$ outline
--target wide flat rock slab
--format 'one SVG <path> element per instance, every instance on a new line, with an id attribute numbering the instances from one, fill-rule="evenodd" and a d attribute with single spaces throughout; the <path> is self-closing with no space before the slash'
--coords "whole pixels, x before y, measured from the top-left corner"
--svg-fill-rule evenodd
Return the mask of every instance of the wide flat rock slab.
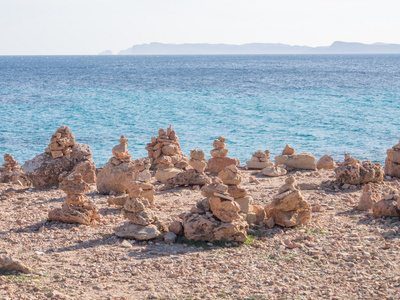
<path id="1" fill-rule="evenodd" d="M 115 232 L 116 236 L 123 238 L 133 239 L 140 240 L 148 240 L 153 239 L 157 237 L 161 234 L 156 225 L 152 225 L 144 226 L 138 225 L 131 223 L 127 223 L 119 227 L 115 228 Z"/>
<path id="2" fill-rule="evenodd" d="M 275 165 L 279 165 L 282 164 L 296 169 L 315 170 L 316 170 L 316 168 L 315 157 L 310 153 L 301 153 L 297 154 L 289 155 L 284 155 L 276 156 L 275 159 Z"/>

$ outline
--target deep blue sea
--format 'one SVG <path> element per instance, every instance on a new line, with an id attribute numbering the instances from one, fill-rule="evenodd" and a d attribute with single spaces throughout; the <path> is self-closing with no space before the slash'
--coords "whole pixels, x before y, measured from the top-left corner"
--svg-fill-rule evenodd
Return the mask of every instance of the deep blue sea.
<path id="1" fill-rule="evenodd" d="M 311 152 L 318 158 L 327 153 L 342 161 L 345 152 L 359 159 L 383 163 L 386 155 L 386 149 L 397 143 L 400 137 L 400 55 L 323 55 L 319 56 L 291 55 L 257 56 L 0 56 L 0 155 L 11 153 L 21 163 L 44 151 L 56 129 L 62 125 L 68 125 L 78 142 L 90 145 L 96 165 L 103 166 L 112 155 L 111 150 L 122 134 L 129 138 L 129 150 L 134 159 L 148 155 L 145 146 L 161 127 L 166 128 L 171 124 L 179 137 L 183 152 L 188 156 L 191 149 L 203 149 L 209 158 L 213 139 L 221 135 L 227 138 L 229 157 L 240 158 L 243 164 L 257 150 L 269 149 L 272 157 L 279 155 L 287 143 L 299 152 Z"/>

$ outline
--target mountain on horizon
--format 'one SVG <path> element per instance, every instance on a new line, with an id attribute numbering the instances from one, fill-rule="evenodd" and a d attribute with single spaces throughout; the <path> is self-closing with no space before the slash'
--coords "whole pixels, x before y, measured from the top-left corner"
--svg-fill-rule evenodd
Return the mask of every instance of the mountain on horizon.
<path id="1" fill-rule="evenodd" d="M 135 45 L 125 50 L 120 51 L 118 55 L 232 55 L 251 54 L 255 55 L 260 54 L 400 54 L 400 44 L 390 44 L 382 43 L 366 44 L 354 42 L 346 42 L 336 41 L 329 46 L 324 46 L 314 47 L 282 44 L 280 43 L 250 43 L 241 45 L 223 44 L 209 44 L 205 43 L 189 44 L 167 44 L 155 42 L 148 44 Z"/>

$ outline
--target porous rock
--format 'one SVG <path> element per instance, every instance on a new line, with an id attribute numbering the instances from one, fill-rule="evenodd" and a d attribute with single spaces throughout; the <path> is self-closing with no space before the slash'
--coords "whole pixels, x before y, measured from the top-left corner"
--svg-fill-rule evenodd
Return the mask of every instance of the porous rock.
<path id="1" fill-rule="evenodd" d="M 276 156 L 275 159 L 275 165 L 280 165 L 280 164 L 297 169 L 314 170 L 316 169 L 315 158 L 311 153 L 298 153 L 300 154 L 286 155 Z"/>

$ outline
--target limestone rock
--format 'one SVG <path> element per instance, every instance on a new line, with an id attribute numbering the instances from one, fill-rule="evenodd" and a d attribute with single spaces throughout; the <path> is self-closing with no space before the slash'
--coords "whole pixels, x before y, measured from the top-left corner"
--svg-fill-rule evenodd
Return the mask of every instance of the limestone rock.
<path id="1" fill-rule="evenodd" d="M 240 218 L 230 223 L 226 223 L 210 218 L 205 215 L 194 214 L 192 215 L 187 215 L 183 221 L 184 231 L 185 237 L 190 240 L 213 241 L 217 241 L 221 240 L 243 242 L 247 241 L 247 234 L 248 224 L 244 220 Z"/>
<path id="2" fill-rule="evenodd" d="M 252 206 L 253 198 L 250 196 L 245 196 L 247 197 L 238 198 L 234 199 L 236 203 L 238 203 L 240 207 L 240 212 L 248 213 L 252 212 L 253 208 Z"/>
<path id="3" fill-rule="evenodd" d="M 383 199 L 374 204 L 373 209 L 373 213 L 374 217 L 382 217 L 386 216 L 391 217 L 399 217 L 400 215 L 400 211 L 397 205 L 397 201 L 395 200 L 387 200 Z"/>
<path id="4" fill-rule="evenodd" d="M 155 176 L 156 180 L 161 182 L 164 183 L 168 183 L 168 180 L 175 177 L 179 174 L 183 172 L 183 170 L 178 168 L 175 168 L 174 166 L 174 168 L 158 170 L 156 171 Z"/>
<path id="5" fill-rule="evenodd" d="M 323 169 L 330 170 L 335 168 L 336 166 L 336 165 L 333 158 L 332 157 L 328 155 L 323 155 L 317 163 L 317 169 Z"/>
<path id="6" fill-rule="evenodd" d="M 300 154 L 286 155 L 276 156 L 275 159 L 275 165 L 280 165 L 280 164 L 297 169 L 314 170 L 316 169 L 315 159 L 313 155 L 310 153 L 298 153 Z"/>
<path id="7" fill-rule="evenodd" d="M 7 153 L 4 155 L 4 159 L 3 168 L 0 167 L 0 183 L 18 183 L 24 186 L 29 186 L 32 184 L 31 183 L 27 175 L 23 172 L 22 168 L 18 166 L 18 162 L 14 159 L 14 157 Z"/>
<path id="8" fill-rule="evenodd" d="M 206 169 L 207 165 L 207 160 L 205 159 L 205 155 L 203 150 L 199 149 L 194 149 L 196 150 L 191 150 L 191 155 L 190 153 L 191 158 L 189 163 L 197 172 L 202 173 Z"/>
<path id="9" fill-rule="evenodd" d="M 181 221 L 176 220 L 172 222 L 169 227 L 168 226 L 169 231 L 174 233 L 178 236 L 179 236 L 183 235 L 184 229 Z"/>
<path id="10" fill-rule="evenodd" d="M 248 193 L 247 192 L 246 190 L 235 185 L 228 185 L 228 194 L 235 199 L 237 198 L 241 198 L 246 197 Z"/>
<path id="11" fill-rule="evenodd" d="M 373 182 L 383 182 L 383 172 L 382 168 L 380 164 L 375 164 L 369 161 L 360 162 L 353 159 L 350 161 L 349 157 L 345 163 L 339 166 L 334 170 L 336 174 L 336 179 L 339 184 L 349 184 L 356 185 L 364 183 Z"/>
<path id="12" fill-rule="evenodd" d="M 54 221 L 58 221 L 66 223 L 78 223 L 86 225 L 90 224 L 95 220 L 101 219 L 97 213 L 97 209 L 91 204 L 87 204 L 74 206 L 69 206 L 65 203 L 63 203 L 62 208 L 58 208 L 50 211 L 48 216 L 50 220 Z"/>
<path id="13" fill-rule="evenodd" d="M 250 161 L 247 161 L 246 164 L 248 169 L 254 169 L 261 170 L 268 167 L 273 167 L 274 163 L 269 160 L 270 156 L 269 155 L 269 150 L 264 151 L 264 152 L 260 150 L 257 150 L 252 156 Z"/>
<path id="14" fill-rule="evenodd" d="M 269 167 L 265 168 L 262 170 L 262 174 L 269 177 L 276 177 L 285 175 L 288 172 L 285 169 L 278 166 L 272 166 L 274 167 Z"/>
<path id="15" fill-rule="evenodd" d="M 375 204 L 375 203 L 379 201 L 379 194 L 375 191 L 373 189 L 371 185 L 367 184 L 363 187 L 363 191 L 360 197 L 359 202 L 356 208 L 359 210 L 367 211 L 366 210 L 372 209 Z"/>
<path id="16" fill-rule="evenodd" d="M 51 155 L 53 159 L 55 159 L 60 158 L 64 156 L 68 157 L 73 148 L 76 144 L 75 142 L 75 138 L 70 131 L 68 126 L 62 126 L 56 130 L 56 132 L 51 138 L 50 145 L 49 143 L 48 148 L 45 149 L 45 153 L 47 153 Z"/>
<path id="17" fill-rule="evenodd" d="M 286 227 L 291 227 L 296 226 L 300 224 L 306 224 L 310 221 L 311 217 L 311 205 L 305 201 L 301 192 L 294 187 L 294 177 L 289 177 L 285 180 L 285 184 L 279 189 L 279 193 L 273 197 L 273 201 L 265 207 L 266 218 L 269 223 L 274 223 Z M 268 221 L 268 219 L 273 219 L 273 221 Z"/>
<path id="18" fill-rule="evenodd" d="M 217 158 L 213 157 L 208 160 L 208 164 L 207 164 L 209 172 L 212 173 L 217 173 L 221 171 L 227 167 L 231 165 L 238 165 L 238 161 L 235 159 L 230 158 L 226 157 L 222 158 Z"/>
<path id="19" fill-rule="evenodd" d="M 265 210 L 259 205 L 252 205 L 252 212 L 255 213 L 256 217 L 256 222 L 254 222 L 258 225 L 262 224 L 265 218 Z"/>
<path id="20" fill-rule="evenodd" d="M 90 148 L 88 145 L 75 143 L 74 146 L 70 147 L 70 153 L 59 158 L 55 159 L 48 153 L 43 153 L 30 160 L 26 161 L 22 168 L 36 189 L 45 189 L 54 186 L 58 186 L 62 179 L 59 175 L 64 174 L 68 174 L 77 170 L 79 171 L 87 183 L 96 183 L 96 177 L 94 168 L 90 167 L 91 168 L 81 167 L 86 163 L 94 167 L 94 164 Z M 82 170 L 87 170 L 87 174 Z"/>
<path id="21" fill-rule="evenodd" d="M 239 214 L 238 214 L 240 210 L 240 206 L 234 201 L 225 199 L 222 199 L 218 197 L 211 197 L 209 200 L 211 210 L 214 215 L 223 222 L 224 222 L 228 223 L 240 218 Z"/>
<path id="22" fill-rule="evenodd" d="M 221 179 L 224 184 L 238 185 L 240 184 L 242 179 L 241 175 L 239 171 L 235 165 L 230 165 L 222 170 L 218 173 L 218 177 Z"/>
<path id="23" fill-rule="evenodd" d="M 193 169 L 189 169 L 191 170 L 186 170 L 181 172 L 174 177 L 167 180 L 172 185 L 184 186 L 193 185 L 198 185 L 202 186 L 211 183 L 211 179 L 206 175 L 204 173 L 200 173 Z"/>
<path id="24" fill-rule="evenodd" d="M 119 164 L 115 165 L 112 157 L 108 162 L 103 168 L 100 172 L 97 177 L 97 188 L 100 194 L 108 194 L 112 191 L 118 194 L 126 193 L 128 189 L 127 187 L 130 182 L 134 179 L 134 164 L 132 160 L 123 162 L 119 161 L 118 160 Z"/>
<path id="25" fill-rule="evenodd" d="M 129 153 L 127 148 L 128 144 L 128 139 L 124 138 L 126 137 L 122 135 L 119 141 L 120 143 L 120 144 L 113 147 L 112 152 L 114 157 L 119 160 L 128 160 L 132 157 L 131 156 Z"/>
<path id="26" fill-rule="evenodd" d="M 0 271 L 4 272 L 14 272 L 14 271 L 27 274 L 32 274 L 33 270 L 29 267 L 25 265 L 22 261 L 8 257 L 4 256 L 0 256 Z"/>
<path id="27" fill-rule="evenodd" d="M 144 226 L 139 225 L 130 223 L 125 223 L 125 224 L 119 227 L 115 228 L 115 232 L 116 236 L 123 238 L 133 239 L 140 240 L 148 240 L 153 239 L 159 236 L 161 233 L 156 225 L 152 225 Z"/>
<path id="28" fill-rule="evenodd" d="M 385 175 L 393 177 L 400 177 L 400 143 L 387 150 L 387 157 L 385 161 L 384 171 Z"/>
<path id="29" fill-rule="evenodd" d="M 295 153 L 295 149 L 292 148 L 287 144 L 282 152 L 282 155 L 294 155 Z"/>

